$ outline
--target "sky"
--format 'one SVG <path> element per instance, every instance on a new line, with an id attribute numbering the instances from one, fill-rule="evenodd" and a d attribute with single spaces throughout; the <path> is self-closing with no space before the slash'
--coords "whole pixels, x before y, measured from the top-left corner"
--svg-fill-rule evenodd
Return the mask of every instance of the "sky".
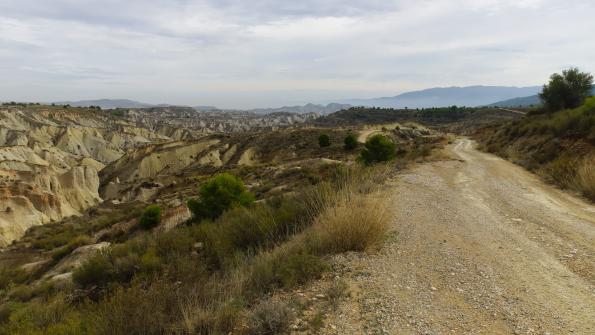
<path id="1" fill-rule="evenodd" d="M 92 0 L 0 0 L 0 101 L 54 101 L 111 98 L 125 98 L 151 103 L 166 103 L 190 105 L 213 105 L 223 108 L 255 108 L 395 95 L 407 91 L 432 87 L 479 85 L 529 86 L 543 84 L 552 73 L 573 66 L 595 73 L 595 46 L 593 42 L 595 1 L 591 0 L 342 0 L 315 1 L 311 0 Z"/>

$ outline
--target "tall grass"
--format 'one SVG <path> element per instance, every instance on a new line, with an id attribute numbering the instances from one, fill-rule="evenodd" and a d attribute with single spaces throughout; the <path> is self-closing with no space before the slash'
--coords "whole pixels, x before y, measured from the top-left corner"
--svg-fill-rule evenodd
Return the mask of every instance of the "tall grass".
<path id="1" fill-rule="evenodd" d="M 352 198 L 348 201 L 341 201 L 334 206 L 326 209 L 317 217 L 310 236 L 314 249 L 320 253 L 336 253 L 348 251 L 364 251 L 378 245 L 383 239 L 389 226 L 391 217 L 389 199 L 380 196 L 368 195 L 367 196 Z"/>
<path id="2" fill-rule="evenodd" d="M 588 197 L 595 200 L 595 155 L 591 155 L 591 156 L 584 158 L 582 162 L 578 166 L 576 177 L 576 184 L 578 189 L 582 192 Z"/>

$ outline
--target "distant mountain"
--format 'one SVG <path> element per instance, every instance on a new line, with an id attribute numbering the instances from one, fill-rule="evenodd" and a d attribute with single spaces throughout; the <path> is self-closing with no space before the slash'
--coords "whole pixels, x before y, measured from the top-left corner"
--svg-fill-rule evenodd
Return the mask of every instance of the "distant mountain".
<path id="1" fill-rule="evenodd" d="M 286 106 L 278 108 L 264 108 L 248 110 L 246 111 L 251 112 L 258 114 L 284 113 L 296 113 L 300 114 L 313 113 L 317 113 L 321 115 L 327 115 L 353 106 L 346 104 L 335 103 L 331 103 L 326 105 L 314 104 L 310 103 L 302 106 Z"/>
<path id="2" fill-rule="evenodd" d="M 60 105 L 65 105 L 67 104 L 73 106 L 78 107 L 99 106 L 104 109 L 125 108 L 140 108 L 160 106 L 168 106 L 166 105 L 154 105 L 135 101 L 126 99 L 97 99 L 95 100 L 67 101 L 57 102 L 54 103 Z"/>
<path id="3" fill-rule="evenodd" d="M 520 97 L 514 98 L 496 102 L 488 105 L 488 106 L 507 107 L 527 107 L 541 104 L 541 101 L 538 95 L 530 95 L 532 96 Z"/>
<path id="4" fill-rule="evenodd" d="M 219 111 L 220 109 L 218 107 L 212 106 L 199 105 L 199 106 L 192 107 L 198 111 Z"/>
<path id="5" fill-rule="evenodd" d="M 494 103 L 492 103 L 487 106 L 510 107 L 527 107 L 537 105 L 541 105 L 541 101 L 538 95 L 532 95 L 528 96 L 520 97 L 499 101 Z M 595 88 L 593 88 L 591 95 L 595 96 Z"/>
<path id="6" fill-rule="evenodd" d="M 127 99 L 97 99 L 95 100 L 67 101 L 55 102 L 55 104 L 62 105 L 66 105 L 66 104 L 77 107 L 99 106 L 103 109 L 126 108 L 145 108 L 168 107 L 186 107 L 184 106 L 166 104 L 150 104 Z M 260 114 L 267 114 L 284 112 L 302 114 L 313 113 L 317 113 L 321 115 L 327 115 L 334 112 L 351 107 L 352 106 L 346 104 L 332 103 L 326 105 L 310 104 L 312 103 L 301 106 L 286 106 L 278 108 L 264 108 L 247 110 L 245 111 Z M 191 107 L 198 111 L 207 112 L 214 112 L 223 110 L 213 106 L 198 105 L 198 106 Z"/>
<path id="7" fill-rule="evenodd" d="M 342 103 L 360 106 L 368 106 L 398 108 L 417 108 L 442 107 L 455 105 L 460 106 L 482 106 L 498 101 L 524 96 L 534 95 L 541 90 L 541 86 L 521 87 L 489 86 L 470 86 L 466 87 L 447 87 L 433 88 L 417 91 L 408 92 L 392 97 L 387 97 L 367 99 L 354 99 L 339 101 Z"/>

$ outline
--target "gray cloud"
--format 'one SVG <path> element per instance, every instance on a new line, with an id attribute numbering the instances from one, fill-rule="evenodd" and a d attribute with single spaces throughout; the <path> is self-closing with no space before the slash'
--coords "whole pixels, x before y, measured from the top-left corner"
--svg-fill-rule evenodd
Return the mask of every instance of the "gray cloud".
<path id="1" fill-rule="evenodd" d="M 484 84 L 529 85 L 542 83 L 551 73 L 572 64 L 595 72 L 595 47 L 591 42 L 595 24 L 591 18 L 595 5 L 589 0 L 573 0 L 562 3 L 552 0 L 411 0 L 389 1 L 369 0 L 325 1 L 159 0 L 150 1 L 26 0 L 16 1 L 0 0 L 0 75 L 11 80 L 0 80 L 0 100 L 59 100 L 106 97 L 123 97 L 152 102 L 218 105 L 228 107 L 251 107 L 334 99 L 396 94 L 404 90 L 438 86 Z"/>

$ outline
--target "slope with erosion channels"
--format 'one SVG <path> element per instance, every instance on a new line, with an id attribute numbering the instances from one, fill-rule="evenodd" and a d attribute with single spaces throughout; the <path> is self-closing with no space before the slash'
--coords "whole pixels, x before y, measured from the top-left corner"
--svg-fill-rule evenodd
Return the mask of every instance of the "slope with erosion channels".
<path id="1" fill-rule="evenodd" d="M 10 106 L 0 108 L 0 200 L 0 246 L 6 245 L 23 234 L 26 228 L 78 214 L 101 201 L 98 191 L 99 184 L 98 171 L 124 154 L 129 149 L 155 141 L 167 139 L 150 131 L 113 118 L 106 114 L 84 109 L 41 106 L 23 108 Z"/>
<path id="2" fill-rule="evenodd" d="M 199 181 L 217 172 L 233 170 L 235 174 L 240 175 L 258 195 L 260 194 L 290 191 L 296 187 L 293 176 L 304 176 L 314 179 L 318 178 L 311 170 L 323 165 L 327 165 L 353 159 L 357 152 L 346 151 L 343 147 L 343 141 L 347 134 L 357 132 L 357 129 L 335 128 L 303 128 L 263 132 L 248 132 L 232 134 L 214 134 L 190 141 L 179 141 L 149 145 L 128 153 L 104 168 L 100 173 L 101 182 L 100 195 L 105 199 L 113 200 L 117 203 L 131 201 L 149 201 L 158 197 L 162 201 L 172 205 L 179 204 L 196 190 L 194 185 Z M 418 131 L 413 132 L 409 129 L 394 130 L 386 132 L 400 142 L 423 135 Z M 318 137 L 321 133 L 329 134 L 332 144 L 325 148 L 319 148 Z M 426 135 L 433 135 L 433 132 L 427 131 Z"/>
<path id="3" fill-rule="evenodd" d="M 571 110 L 565 110 L 552 113 L 532 112 L 525 117 L 517 120 L 487 127 L 479 130 L 475 136 L 479 141 L 483 150 L 500 155 L 537 173 L 549 181 L 561 186 L 581 193 L 595 201 L 595 98 L 589 98 L 582 107 Z"/>
<path id="4" fill-rule="evenodd" d="M 289 113 L 277 113 L 266 115 L 242 112 L 223 112 L 201 113 L 192 108 L 171 106 L 136 109 L 119 109 L 106 111 L 96 108 L 74 108 L 66 106 L 46 106 L 35 104 L 8 104 L 0 107 L 0 195 L 3 199 L 0 209 L 0 247 L 6 245 L 22 235 L 28 227 L 60 220 L 65 217 L 78 214 L 102 201 L 104 194 L 110 199 L 129 200 L 146 200 L 155 194 L 157 184 L 149 183 L 132 190 L 111 186 L 99 193 L 100 181 L 97 173 L 110 163 L 119 162 L 101 174 L 109 179 L 113 172 L 131 161 L 138 161 L 141 165 L 137 171 L 123 172 L 116 184 L 134 179 L 146 179 L 161 175 L 172 175 L 187 167 L 209 166 L 216 168 L 226 164 L 234 155 L 239 146 L 215 134 L 277 129 L 294 127 L 316 117 L 315 113 L 300 115 Z M 255 164 L 252 150 L 239 153 L 235 160 L 245 165 Z M 118 161 L 128 151 L 132 154 Z"/>

